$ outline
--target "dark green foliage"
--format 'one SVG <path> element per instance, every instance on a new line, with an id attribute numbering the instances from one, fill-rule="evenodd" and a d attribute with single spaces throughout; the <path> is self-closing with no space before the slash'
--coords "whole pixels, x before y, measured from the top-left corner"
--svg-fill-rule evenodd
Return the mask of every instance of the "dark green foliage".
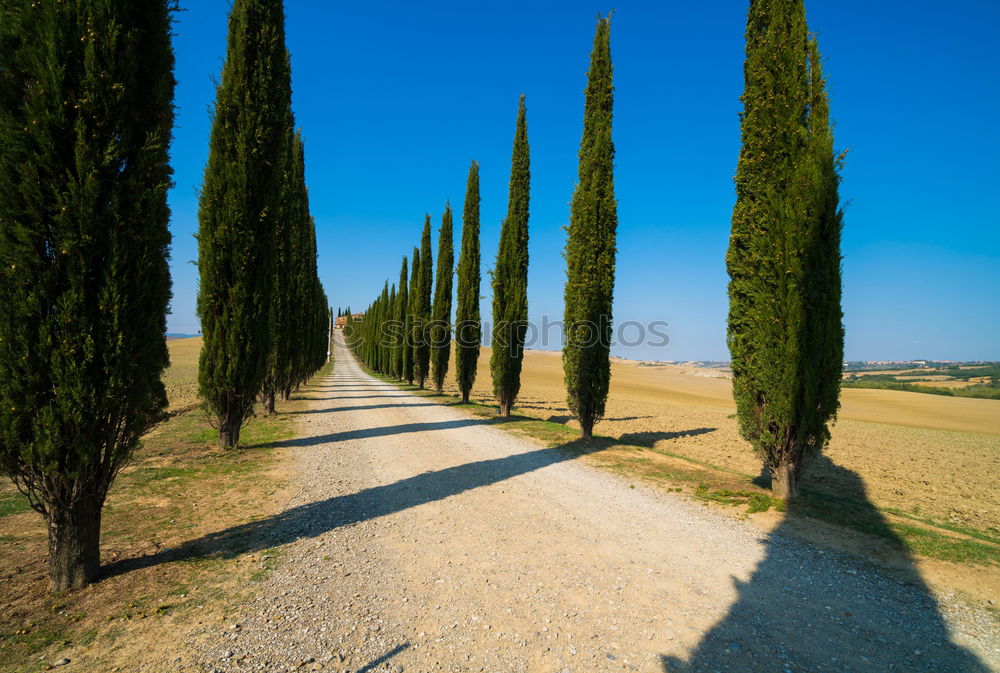
<path id="1" fill-rule="evenodd" d="M 436 391 L 441 393 L 449 364 L 451 341 L 451 320 L 453 289 L 454 259 L 453 246 L 453 219 L 450 204 L 446 204 L 438 239 L 438 255 L 433 306 L 429 334 L 429 343 L 431 351 L 431 376 Z"/>
<path id="2" fill-rule="evenodd" d="M 406 377 L 407 351 L 406 346 L 408 342 L 405 337 L 405 328 L 409 303 L 408 272 L 407 259 L 404 255 L 400 273 L 395 311 L 393 315 L 392 333 L 393 353 L 393 367 L 392 376 L 400 381 Z"/>
<path id="3" fill-rule="evenodd" d="M 458 268 L 457 304 L 455 337 L 456 345 L 456 379 L 464 402 L 468 402 L 469 395 L 476 378 L 481 339 L 480 310 L 480 248 L 479 233 L 480 197 L 478 164 L 473 160 L 469 170 L 463 216 L 462 242 Z"/>
<path id="4" fill-rule="evenodd" d="M 390 291 L 386 308 L 383 339 L 384 347 L 382 355 L 382 362 L 381 369 L 383 373 L 390 375 L 394 375 L 394 366 L 396 350 L 394 338 L 395 334 L 391 329 L 391 324 L 394 319 L 398 301 L 397 296 L 396 287 L 394 283 L 390 288 Z"/>
<path id="5" fill-rule="evenodd" d="M 612 334 L 612 306 L 615 272 L 617 213 L 613 174 L 615 152 L 612 137 L 613 99 L 612 66 L 610 54 L 610 18 L 598 19 L 585 97 L 584 129 L 579 154 L 579 181 L 572 201 L 566 248 L 567 278 L 565 289 L 565 344 L 563 352 L 564 373 L 569 407 L 580 422 L 584 438 L 591 437 L 594 423 L 604 415 L 610 377 L 609 353 Z"/>
<path id="6" fill-rule="evenodd" d="M 502 224 L 496 264 L 493 274 L 493 327 L 491 365 L 493 390 L 502 416 L 509 417 L 520 387 L 520 376 L 527 323 L 528 228 L 530 189 L 530 163 L 526 121 L 525 98 L 522 94 L 520 99 L 513 150 L 507 215 Z"/>
<path id="7" fill-rule="evenodd" d="M 419 265 L 415 271 L 417 278 L 417 285 L 414 300 L 413 325 L 412 336 L 413 340 L 414 376 L 418 386 L 422 389 L 429 374 L 430 348 L 428 331 L 431 313 L 431 300 L 433 264 L 432 258 L 430 228 L 430 216 L 426 215 L 421 241 L 421 245 Z"/>
<path id="8" fill-rule="evenodd" d="M 0 297 L 0 467 L 47 519 L 49 536 L 49 575 L 52 589 L 59 591 L 88 584 L 98 573 L 101 512 L 108 489 L 144 434 L 162 418 L 167 401 L 160 375 L 169 362 L 164 336 L 170 285 L 167 260 L 169 242 L 167 192 L 172 177 L 167 158 L 173 123 L 173 55 L 170 38 L 172 3 L 167 0 L 64 0 L 60 2 L 5 0 L 0 5 Z"/>
<path id="9" fill-rule="evenodd" d="M 808 461 L 822 449 L 829 437 L 827 423 L 836 417 L 843 347 L 839 242 L 841 219 L 837 197 L 839 157 L 835 156 L 817 44 L 808 37 L 803 0 L 753 0 L 750 6 L 746 34 L 744 109 L 741 120 L 742 146 L 736 176 L 737 197 L 727 258 L 730 302 L 728 337 L 734 376 L 734 391 L 741 431 L 771 472 L 775 495 L 792 499 L 798 495 L 797 480 Z"/>
<path id="10" fill-rule="evenodd" d="M 215 105 L 209 153 L 199 207 L 199 263 L 200 281 L 198 308 L 204 337 L 199 367 L 199 392 L 217 419 L 222 447 L 238 446 L 240 428 L 251 412 L 263 378 L 269 350 L 269 312 L 272 290 L 274 227 L 280 212 L 283 154 L 290 122 L 290 71 L 284 36 L 284 14 L 281 0 L 235 0 L 230 14 L 227 52 Z"/>
<path id="11" fill-rule="evenodd" d="M 410 273 L 410 284 L 407 296 L 408 303 L 403 328 L 403 379 L 412 385 L 415 375 L 413 339 L 414 331 L 414 317 L 416 313 L 416 306 L 419 282 L 420 252 L 418 248 L 414 247 L 411 258 L 412 262 Z"/>
<path id="12" fill-rule="evenodd" d="M 275 412 L 275 397 L 284 390 L 294 368 L 294 351 L 298 344 L 298 326 L 295 315 L 299 298 L 295 295 L 296 285 L 293 274 L 299 264 L 295 254 L 302 252 L 299 242 L 301 224 L 298 218 L 302 216 L 299 183 L 305 181 L 299 170 L 301 154 L 294 145 L 300 142 L 293 134 L 291 114 L 281 154 L 282 178 L 278 215 L 274 220 L 272 255 L 272 290 L 268 322 L 270 330 L 268 345 L 268 356 L 261 388 L 263 408 L 268 415 Z"/>

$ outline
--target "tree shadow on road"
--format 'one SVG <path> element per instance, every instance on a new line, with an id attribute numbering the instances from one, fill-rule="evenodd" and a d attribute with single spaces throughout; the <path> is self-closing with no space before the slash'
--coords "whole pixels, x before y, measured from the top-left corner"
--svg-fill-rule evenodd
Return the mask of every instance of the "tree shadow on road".
<path id="1" fill-rule="evenodd" d="M 739 597 L 726 616 L 705 635 L 686 661 L 673 657 L 661 657 L 664 673 L 816 671 L 833 673 L 879 671 L 942 673 L 985 673 L 988 669 L 973 653 L 951 642 L 949 630 L 936 603 L 907 549 L 880 511 L 868 500 L 862 478 L 821 455 L 813 466 L 849 485 L 850 492 L 863 495 L 861 500 L 823 501 L 804 495 L 802 504 L 792 506 L 780 526 L 767 536 L 766 555 L 746 583 L 733 578 Z M 871 543 L 889 549 L 899 573 L 894 576 L 839 553 L 823 551 L 787 535 L 804 517 L 819 517 L 842 522 L 849 516 L 853 528 L 860 528 L 871 536 Z"/>
<path id="2" fill-rule="evenodd" d="M 340 400 L 345 399 L 376 399 L 399 398 L 409 398 L 413 396 L 405 394 L 374 394 L 372 395 L 351 396 L 341 395 L 337 395 L 329 397 L 319 397 L 299 398 L 314 401 Z M 367 391 L 371 393 L 376 391 Z"/>
<path id="3" fill-rule="evenodd" d="M 215 558 L 229 558 L 286 544 L 304 538 L 313 538 L 334 529 L 387 515 L 506 480 L 604 448 L 604 443 L 573 442 L 557 447 L 533 450 L 500 458 L 472 462 L 436 471 L 423 473 L 391 483 L 294 507 L 275 515 L 212 533 L 151 555 L 114 562 L 103 569 L 102 576 L 109 577 L 167 562 Z M 372 437 L 405 432 L 422 432 L 491 423 L 472 419 L 437 423 L 419 423 L 339 433 L 277 443 L 270 445 L 309 446 L 362 436 Z"/>
<path id="4" fill-rule="evenodd" d="M 439 431 L 472 426 L 490 424 L 489 420 L 471 419 L 460 419 L 448 421 L 419 423 L 410 423 L 397 425 L 354 429 L 346 431 L 270 442 L 264 444 L 244 446 L 245 449 L 265 448 L 308 447 L 353 439 L 361 439 L 419 432 Z"/>
<path id="5" fill-rule="evenodd" d="M 415 403 L 413 404 L 388 404 L 362 405 L 346 407 L 331 407 L 319 409 L 313 409 L 285 412 L 289 414 L 318 414 L 335 412 L 356 411 L 363 411 L 390 408 L 438 407 L 441 405 L 437 403 Z"/>

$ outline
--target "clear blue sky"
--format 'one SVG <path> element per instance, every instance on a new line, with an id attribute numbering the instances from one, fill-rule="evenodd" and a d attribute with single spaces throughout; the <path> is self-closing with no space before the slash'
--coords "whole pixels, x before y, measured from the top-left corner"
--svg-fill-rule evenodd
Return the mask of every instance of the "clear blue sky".
<path id="1" fill-rule="evenodd" d="M 529 303 L 532 319 L 562 317 L 564 230 L 576 176 L 585 80 L 596 15 L 615 6 L 612 24 L 619 222 L 615 320 L 669 321 L 670 346 L 617 351 L 632 358 L 728 360 L 725 342 L 727 244 L 738 146 L 746 2 L 736 0 L 616 1 L 607 6 L 570 0 L 492 3 L 286 0 L 288 46 L 292 56 L 294 112 L 306 138 L 307 178 L 317 228 L 321 277 L 333 306 L 365 307 L 417 242 L 425 211 L 437 227 L 446 200 L 460 214 L 469 162 L 481 162 L 484 295 L 503 216 L 518 94 L 527 94 L 532 173 Z M 1000 89 L 995 48 L 1000 6 L 995 0 L 963 0 L 953 3 L 906 0 L 812 0 L 806 2 L 810 28 L 818 33 L 831 91 L 837 146 L 849 150 L 840 197 L 847 203 L 843 241 L 846 356 L 850 359 L 1000 359 Z M 178 125 L 173 150 L 176 186 L 171 193 L 174 295 L 169 331 L 199 332 L 195 311 L 197 195 L 206 159 L 210 108 L 225 53 L 227 0 L 183 0 L 176 31 Z"/>

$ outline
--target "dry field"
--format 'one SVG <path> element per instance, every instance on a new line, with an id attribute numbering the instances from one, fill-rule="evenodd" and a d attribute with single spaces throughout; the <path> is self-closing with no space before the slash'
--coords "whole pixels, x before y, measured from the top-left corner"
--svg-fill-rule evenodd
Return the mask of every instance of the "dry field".
<path id="1" fill-rule="evenodd" d="M 806 476 L 806 488 L 870 501 L 877 506 L 1000 535 L 1000 401 L 950 397 L 886 390 L 844 389 L 842 406 L 829 449 Z M 606 419 L 597 425 L 595 433 L 628 443 L 649 446 L 751 475 L 759 473 L 760 465 L 746 442 L 739 437 L 729 379 L 701 375 L 688 366 L 641 366 L 630 361 L 614 360 Z M 532 351 L 525 354 L 519 413 L 571 425 L 563 387 L 561 358 L 558 352 Z M 482 350 L 473 401 L 490 403 L 489 349 Z M 445 392 L 456 392 L 451 375 Z"/>

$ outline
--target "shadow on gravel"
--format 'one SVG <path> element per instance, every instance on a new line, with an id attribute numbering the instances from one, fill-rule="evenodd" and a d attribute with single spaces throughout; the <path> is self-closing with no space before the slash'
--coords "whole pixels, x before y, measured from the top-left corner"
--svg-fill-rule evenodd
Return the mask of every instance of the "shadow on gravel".
<path id="1" fill-rule="evenodd" d="M 367 405 L 362 405 L 347 407 L 334 407 L 287 412 L 289 414 L 314 414 L 349 411 L 358 411 L 391 408 L 400 408 L 404 407 L 408 408 L 419 407 L 438 407 L 442 405 L 435 403 L 417 403 L 415 404 L 389 404 Z"/>
<path id="2" fill-rule="evenodd" d="M 585 443 L 577 441 L 557 447 L 535 450 L 500 458 L 472 462 L 437 471 L 422 473 L 393 483 L 294 507 L 276 515 L 209 534 L 151 555 L 118 561 L 103 568 L 102 577 L 110 577 L 167 562 L 190 561 L 212 558 L 232 558 L 245 553 L 265 550 L 304 538 L 312 538 L 334 529 L 387 515 L 509 479 L 604 448 L 604 442 Z M 328 442 L 347 437 L 369 436 L 486 424 L 490 422 L 469 420 L 395 426 L 365 430 L 272 444 L 301 446 Z"/>
<path id="3" fill-rule="evenodd" d="M 358 670 L 357 673 L 368 673 L 377 670 L 379 666 L 385 663 L 398 654 L 399 654 L 409 648 L 409 642 L 395 647 L 384 655 L 372 661 Z"/>
<path id="4" fill-rule="evenodd" d="M 862 478 L 821 455 L 811 467 L 835 472 L 863 499 L 824 504 L 824 515 L 815 503 L 792 506 L 783 522 L 767 538 L 766 556 L 746 583 L 733 579 L 739 596 L 727 615 L 708 632 L 686 661 L 671 657 L 661 657 L 664 673 L 811 671 L 829 673 L 897 671 L 903 673 L 987 673 L 988 669 L 973 653 L 951 642 L 947 625 L 905 546 L 879 511 L 868 500 Z M 872 535 L 871 546 L 884 547 L 902 574 L 898 580 L 875 568 L 840 554 L 826 552 L 788 537 L 786 532 L 805 516 L 842 521 L 848 515 Z"/>
<path id="5" fill-rule="evenodd" d="M 459 420 L 421 423 L 412 423 L 390 426 L 365 428 L 321 435 L 270 442 L 263 444 L 244 446 L 245 449 L 265 448 L 308 447 L 334 442 L 356 439 L 390 436 L 400 434 L 445 430 L 480 425 L 487 425 L 492 423 L 488 420 L 466 419 Z M 407 406 L 420 406 L 418 405 L 403 405 Z"/>
<path id="6" fill-rule="evenodd" d="M 348 399 L 375 399 L 398 398 L 403 398 L 410 397 L 412 396 L 404 394 L 394 395 L 387 395 L 385 394 L 373 395 L 351 396 L 339 395 L 329 397 L 319 397 L 301 398 L 316 401 Z M 373 391 L 365 391 L 369 393 Z"/>

